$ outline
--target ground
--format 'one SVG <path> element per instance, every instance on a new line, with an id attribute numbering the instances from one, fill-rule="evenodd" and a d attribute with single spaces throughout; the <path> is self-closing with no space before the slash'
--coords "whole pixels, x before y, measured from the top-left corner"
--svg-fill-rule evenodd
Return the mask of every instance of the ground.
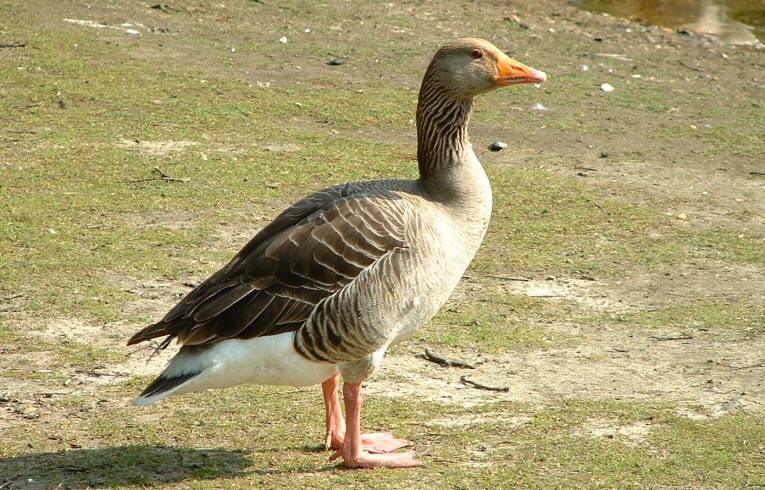
<path id="1" fill-rule="evenodd" d="M 155 3 L 34 1 L 0 4 L 0 42 L 24 44 L 0 50 L 0 488 L 67 488 L 153 486 L 177 488 L 373 488 L 759 488 L 765 486 L 765 88 L 763 52 L 570 8 L 562 2 L 389 3 L 253 1 Z M 542 87 L 514 87 L 480 98 L 471 128 L 472 142 L 492 181 L 496 206 L 486 241 L 451 301 L 414 339 L 390 352 L 382 371 L 366 384 L 365 428 L 390 430 L 413 441 L 426 466 L 416 470 L 347 471 L 329 461 L 323 444 L 323 417 L 319 388 L 248 387 L 184 396 L 144 409 L 129 404 L 173 352 L 148 360 L 152 347 L 125 348 L 129 335 L 160 316 L 194 285 L 214 271 L 282 208 L 314 188 L 349 180 L 416 175 L 413 116 L 419 80 L 437 45 L 463 35 L 486 37 L 523 63 L 548 72 L 550 81 Z M 476 362 L 475 369 L 444 368 L 417 356 L 427 348 L 446 357 Z M 460 377 L 509 390 L 483 391 L 461 383 Z M 509 146 L 496 154 L 485 148 L 498 139 Z M 326 63 L 336 57 L 348 58 L 341 66 Z"/>

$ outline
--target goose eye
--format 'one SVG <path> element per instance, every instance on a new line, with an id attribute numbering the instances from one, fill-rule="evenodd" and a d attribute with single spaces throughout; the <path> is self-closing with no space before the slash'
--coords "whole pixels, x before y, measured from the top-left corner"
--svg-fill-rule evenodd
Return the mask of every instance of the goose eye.
<path id="1" fill-rule="evenodd" d="M 483 56 L 483 52 L 479 49 L 474 49 L 473 51 L 472 49 L 471 56 L 472 58 L 477 59 L 481 58 Z"/>

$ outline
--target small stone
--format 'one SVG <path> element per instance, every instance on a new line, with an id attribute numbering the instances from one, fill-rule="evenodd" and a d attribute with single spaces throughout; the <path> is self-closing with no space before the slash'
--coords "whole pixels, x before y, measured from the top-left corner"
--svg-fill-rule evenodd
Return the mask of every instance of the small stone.
<path id="1" fill-rule="evenodd" d="M 609 153 L 604 151 L 601 151 L 599 155 L 600 158 L 607 158 L 609 157 Z"/>
<path id="2" fill-rule="evenodd" d="M 535 104 L 531 106 L 531 110 L 545 111 L 549 109 L 541 103 L 535 103 Z"/>
<path id="3" fill-rule="evenodd" d="M 278 42 L 282 44 L 287 44 L 288 42 L 288 38 L 285 36 L 283 36 L 279 38 Z"/>
<path id="4" fill-rule="evenodd" d="M 488 148 L 491 151 L 497 152 L 507 148 L 507 144 L 503 142 L 497 141 L 492 143 L 491 143 Z"/>
<path id="5" fill-rule="evenodd" d="M 602 91 L 607 92 L 611 92 L 615 90 L 615 88 L 611 85 L 608 83 L 602 83 L 600 87 Z"/>
<path id="6" fill-rule="evenodd" d="M 581 64 L 581 71 L 585 72 L 589 71 L 590 68 L 589 67 L 587 64 L 583 64 L 582 66 Z"/>
<path id="7" fill-rule="evenodd" d="M 327 65 L 336 66 L 344 65 L 348 60 L 348 58 L 344 57 L 340 57 L 336 58 L 332 58 L 326 62 Z"/>
<path id="8" fill-rule="evenodd" d="M 684 213 L 680 213 L 676 215 L 676 219 L 684 221 L 688 219 L 687 215 Z"/>

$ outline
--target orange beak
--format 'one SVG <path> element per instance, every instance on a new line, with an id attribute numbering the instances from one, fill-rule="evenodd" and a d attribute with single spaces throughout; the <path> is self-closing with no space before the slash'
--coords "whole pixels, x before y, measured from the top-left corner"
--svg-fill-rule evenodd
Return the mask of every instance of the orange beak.
<path id="1" fill-rule="evenodd" d="M 498 74 L 495 80 L 496 85 L 501 87 L 515 84 L 534 83 L 541 83 L 546 81 L 547 77 L 546 73 L 524 65 L 512 59 L 505 55 L 500 53 L 497 62 Z"/>

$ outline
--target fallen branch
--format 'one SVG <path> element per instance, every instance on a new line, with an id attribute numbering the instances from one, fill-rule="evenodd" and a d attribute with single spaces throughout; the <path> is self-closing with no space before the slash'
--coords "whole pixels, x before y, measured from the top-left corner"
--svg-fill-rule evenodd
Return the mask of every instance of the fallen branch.
<path id="1" fill-rule="evenodd" d="M 509 392 L 509 387 L 502 387 L 487 385 L 477 382 L 471 380 L 464 376 L 460 376 L 460 382 L 465 385 L 474 387 L 475 388 L 490 391 L 505 392 Z"/>
<path id="2" fill-rule="evenodd" d="M 157 176 L 143 179 L 131 180 L 130 183 L 137 183 L 153 181 L 159 180 L 167 182 L 178 182 L 182 183 L 189 182 L 189 179 L 178 179 L 171 176 L 167 174 L 158 167 L 154 166 L 153 170 L 160 175 Z"/>
<path id="3" fill-rule="evenodd" d="M 595 58 L 596 57 L 600 57 L 614 59 L 627 62 L 631 62 L 633 60 L 622 54 L 616 53 L 594 53 Z"/>
<path id="4" fill-rule="evenodd" d="M 495 275 L 486 275 L 486 277 L 487 277 L 500 280 L 509 281 L 528 282 L 532 280 L 530 278 L 522 277 L 503 276 Z"/>
<path id="5" fill-rule="evenodd" d="M 742 370 L 758 368 L 765 367 L 765 360 L 760 362 L 752 364 L 739 366 L 730 365 L 725 363 L 719 362 L 716 364 L 729 368 L 733 370 Z"/>
<path id="6" fill-rule="evenodd" d="M 704 73 L 704 70 L 700 68 L 684 63 L 686 62 L 681 61 L 677 62 L 682 66 L 693 71 L 700 72 Z"/>
<path id="7" fill-rule="evenodd" d="M 765 176 L 765 172 L 751 171 L 750 170 L 750 175 L 757 176 Z"/>
<path id="8" fill-rule="evenodd" d="M 470 369 L 475 369 L 477 365 L 483 364 L 483 361 L 476 364 L 471 364 L 464 361 L 446 358 L 435 353 L 429 349 L 425 349 L 424 353 L 417 354 L 416 357 L 424 359 L 446 367 L 454 367 Z"/>
<path id="9" fill-rule="evenodd" d="M 689 335 L 685 334 L 678 334 L 680 335 L 668 336 L 659 336 L 651 335 L 651 339 L 652 338 L 659 341 L 669 341 L 686 340 L 693 339 L 693 337 Z"/>
<path id="10" fill-rule="evenodd" d="M 134 355 L 141 352 L 148 350 L 156 350 L 158 342 L 150 342 L 139 347 L 132 351 L 127 353 L 125 357 L 129 358 Z M 147 359 L 147 363 L 148 365 L 148 361 Z"/>

